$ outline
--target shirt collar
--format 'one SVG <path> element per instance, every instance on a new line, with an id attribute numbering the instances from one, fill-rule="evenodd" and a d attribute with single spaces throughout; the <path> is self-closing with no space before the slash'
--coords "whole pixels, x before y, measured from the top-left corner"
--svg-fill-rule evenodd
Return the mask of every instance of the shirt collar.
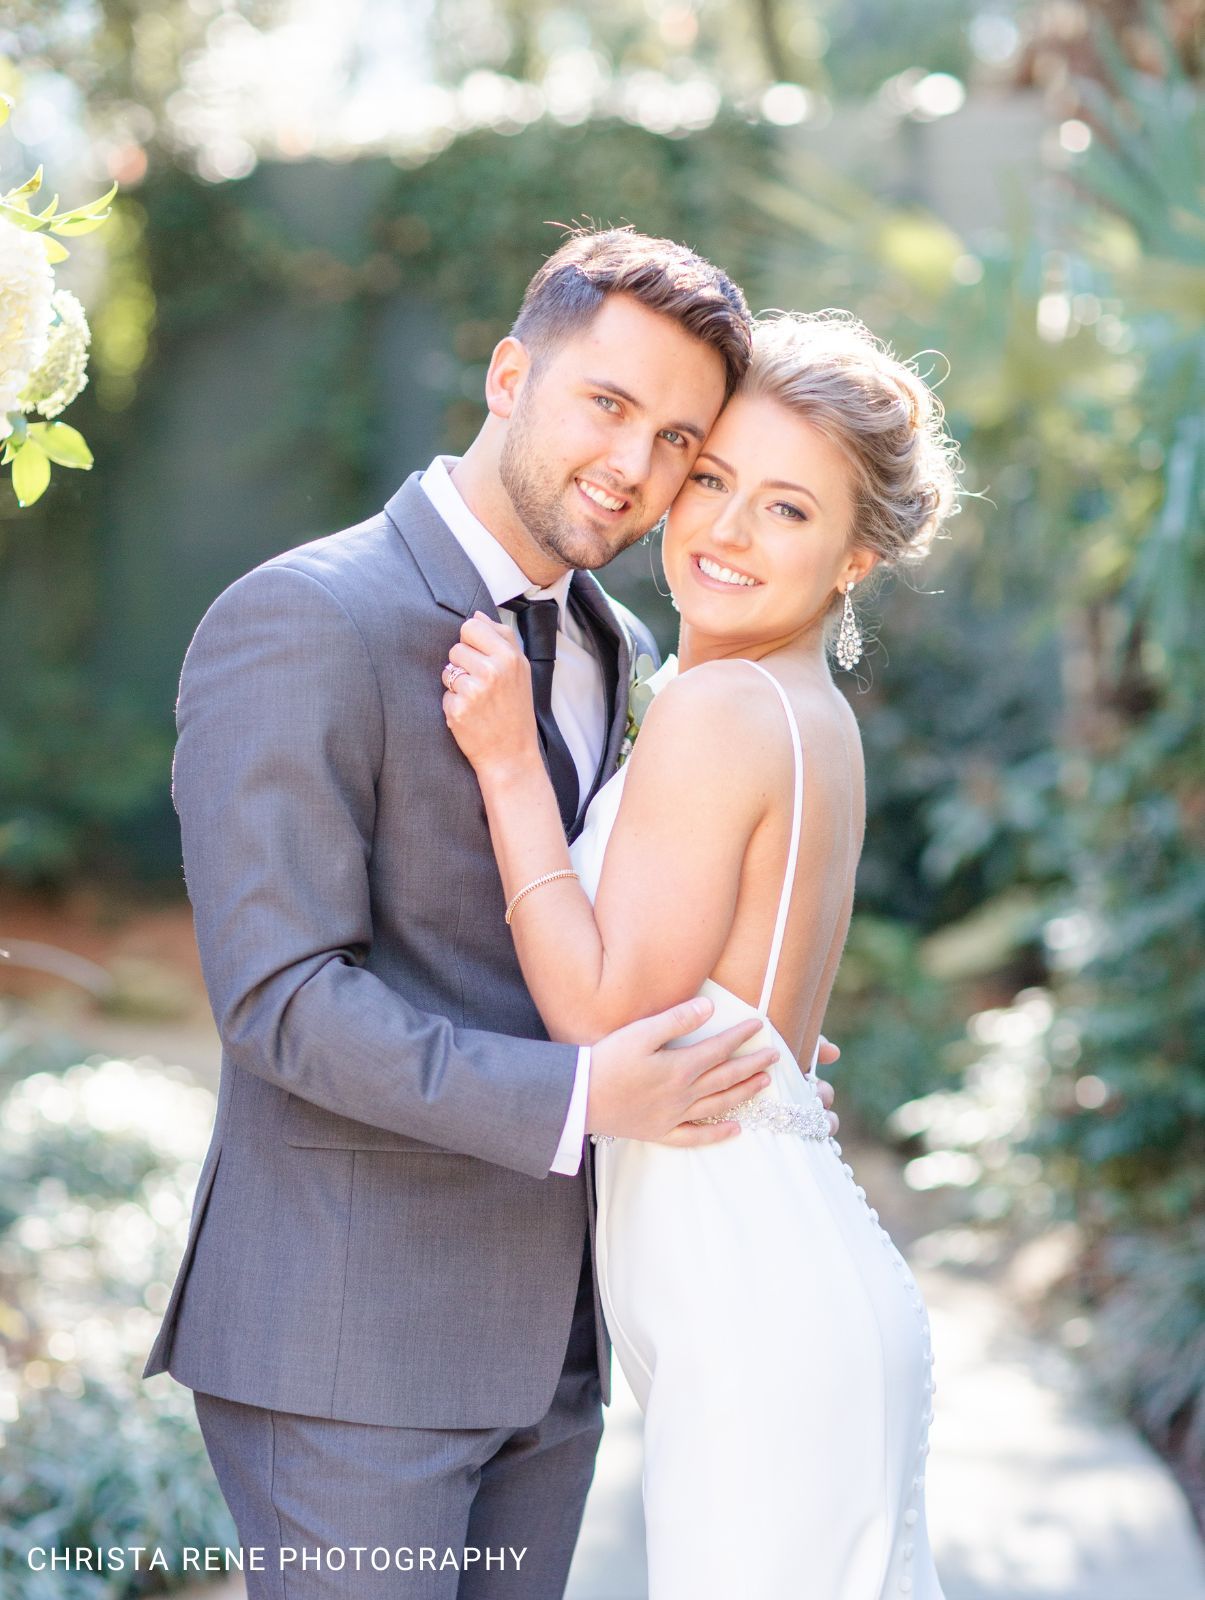
<path id="1" fill-rule="evenodd" d="M 450 472 L 460 459 L 453 456 L 436 456 L 420 479 L 420 486 L 485 583 L 495 606 L 500 607 L 520 593 L 531 599 L 556 599 L 563 623 L 573 572 L 566 572 L 546 589 L 534 584 L 489 530 L 470 509 L 454 484 Z"/>

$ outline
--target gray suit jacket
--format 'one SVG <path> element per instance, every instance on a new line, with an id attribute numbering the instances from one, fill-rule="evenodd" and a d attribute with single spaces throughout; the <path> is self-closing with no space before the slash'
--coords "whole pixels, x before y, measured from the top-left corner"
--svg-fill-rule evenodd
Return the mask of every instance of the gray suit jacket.
<path id="1" fill-rule="evenodd" d="M 224 1049 L 215 1127 L 198 1185 L 186 1250 L 144 1377 L 165 1370 L 191 1388 L 274 1409 L 366 1423 L 455 1428 L 529 1425 L 545 1413 L 560 1373 L 593 1206 L 589 1149 L 578 1177 L 548 1175 L 568 1109 L 577 1051 L 549 1042 L 516 961 L 477 781 L 443 723 L 440 672 L 464 618 L 477 609 L 498 615 L 479 576 L 420 488 L 417 474 L 368 522 L 277 556 L 240 579 L 217 599 L 198 627 L 181 674 L 173 790 L 204 976 Z M 623 734 L 632 643 L 651 650 L 649 635 L 586 574 L 575 574 L 571 592 L 609 642 L 601 650 L 614 694 L 601 780 L 613 770 Z M 595 1285 L 600 1380 L 609 1394 L 609 1354 Z"/>

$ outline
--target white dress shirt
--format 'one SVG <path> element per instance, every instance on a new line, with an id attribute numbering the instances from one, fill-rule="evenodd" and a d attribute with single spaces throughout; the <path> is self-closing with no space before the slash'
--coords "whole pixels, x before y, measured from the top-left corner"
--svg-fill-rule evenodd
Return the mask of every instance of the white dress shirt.
<path id="1" fill-rule="evenodd" d="M 605 687 L 601 665 L 590 647 L 587 633 L 568 605 L 568 592 L 572 574 L 568 572 L 546 589 L 533 585 L 515 561 L 467 505 L 450 477 L 458 458 L 438 455 L 419 480 L 422 489 L 481 577 L 504 621 L 515 627 L 515 614 L 503 604 L 521 593 L 530 599 L 555 599 L 558 603 L 558 626 L 551 698 L 553 715 L 573 759 L 578 775 L 581 800 L 591 790 L 606 740 Z M 564 1129 L 550 1172 L 572 1176 L 580 1169 L 585 1131 L 591 1049 L 584 1046 L 579 1051 L 573 1090 Z"/>

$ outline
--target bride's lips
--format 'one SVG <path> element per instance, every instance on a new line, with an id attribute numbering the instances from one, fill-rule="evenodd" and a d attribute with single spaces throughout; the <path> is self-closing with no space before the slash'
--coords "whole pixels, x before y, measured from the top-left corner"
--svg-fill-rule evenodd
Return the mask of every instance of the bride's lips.
<path id="1" fill-rule="evenodd" d="M 590 479 L 580 477 L 574 479 L 575 487 L 582 501 L 598 516 L 608 520 L 622 518 L 631 510 L 631 501 L 624 497 L 616 494 Z M 612 500 L 622 501 L 621 505 L 617 508 L 601 504 L 587 492 L 584 485 L 596 494 L 601 494 Z"/>
<path id="2" fill-rule="evenodd" d="M 762 585 L 762 580 L 753 579 L 753 583 L 737 584 L 708 575 L 701 567 L 699 553 L 695 552 L 690 555 L 689 562 L 693 576 L 700 585 L 709 589 L 729 594 L 750 593 Z M 704 558 L 716 566 L 735 573 L 743 577 L 752 578 L 753 575 L 742 573 L 739 568 L 733 567 L 710 556 Z"/>

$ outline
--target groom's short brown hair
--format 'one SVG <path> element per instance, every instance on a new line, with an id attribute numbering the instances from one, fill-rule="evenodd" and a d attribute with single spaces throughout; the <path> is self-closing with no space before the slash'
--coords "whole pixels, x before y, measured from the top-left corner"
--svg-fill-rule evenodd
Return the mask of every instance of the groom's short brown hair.
<path id="1" fill-rule="evenodd" d="M 575 229 L 531 279 L 511 334 L 531 349 L 536 358 L 557 343 L 589 325 L 609 294 L 627 294 L 652 311 L 672 318 L 693 336 L 715 349 L 725 364 L 727 399 L 745 374 L 751 355 L 752 323 L 743 293 L 722 271 L 686 247 L 666 239 L 650 237 L 628 227 L 599 230 Z"/>

